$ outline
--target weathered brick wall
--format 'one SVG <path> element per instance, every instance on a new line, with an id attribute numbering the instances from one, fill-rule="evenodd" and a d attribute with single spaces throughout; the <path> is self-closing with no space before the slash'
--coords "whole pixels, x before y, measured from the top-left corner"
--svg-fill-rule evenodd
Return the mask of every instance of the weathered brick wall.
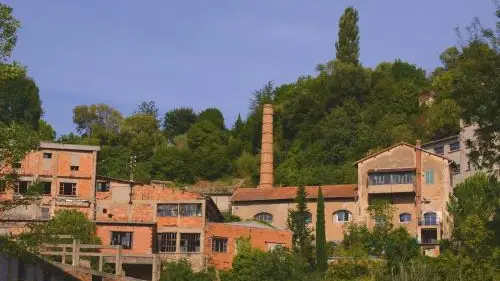
<path id="1" fill-rule="evenodd" d="M 152 254 L 153 238 L 153 230 L 152 226 L 136 225 L 132 226 L 130 225 L 122 226 L 124 225 L 119 225 L 97 224 L 97 234 L 101 240 L 103 245 L 111 245 L 111 234 L 113 231 L 128 232 L 132 232 L 132 249 L 123 249 L 123 253 L 146 254 Z M 110 252 L 114 253 L 117 252 L 113 249 L 103 249 L 102 252 Z"/>
<path id="2" fill-rule="evenodd" d="M 266 251 L 269 243 L 282 244 L 286 247 L 291 247 L 292 243 L 292 232 L 285 230 L 271 229 L 234 225 L 222 223 L 208 223 L 206 228 L 205 243 L 205 252 L 208 256 L 208 262 L 212 265 L 219 269 L 226 269 L 231 268 L 233 259 L 236 254 L 236 240 L 241 237 L 250 237 L 251 246 Z M 212 239 L 215 237 L 228 238 L 227 248 L 227 252 L 223 253 L 220 253 L 212 251 Z"/>

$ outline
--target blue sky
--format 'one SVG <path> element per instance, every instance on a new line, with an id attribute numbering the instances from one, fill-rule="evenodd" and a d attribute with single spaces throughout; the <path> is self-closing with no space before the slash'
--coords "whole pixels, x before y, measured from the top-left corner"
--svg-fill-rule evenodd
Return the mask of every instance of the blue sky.
<path id="1" fill-rule="evenodd" d="M 22 27 L 18 34 L 19 39 L 13 58 L 28 66 L 29 72 L 39 86 L 46 120 L 53 125 L 59 135 L 73 131 L 72 108 L 81 104 L 106 103 L 127 115 L 133 112 L 142 100 L 155 100 L 162 114 L 171 108 L 188 105 L 198 111 L 211 106 L 221 109 L 229 126 L 239 114 L 246 115 L 252 92 L 271 80 L 278 84 L 291 82 L 301 75 L 315 74 L 314 67 L 334 57 L 339 18 L 346 7 L 353 4 L 360 12 L 361 60 L 365 66 L 374 67 L 380 62 L 400 58 L 430 70 L 439 65 L 438 55 L 444 50 L 457 42 L 454 27 L 463 27 L 471 23 L 474 16 L 478 16 L 484 25 L 494 25 L 494 3 L 490 0 L 359 0 L 355 1 L 339 0 L 253 0 L 187 1 L 91 0 L 82 1 L 70 0 L 10 0 L 5 2 L 13 7 L 15 16 L 21 21 Z"/>

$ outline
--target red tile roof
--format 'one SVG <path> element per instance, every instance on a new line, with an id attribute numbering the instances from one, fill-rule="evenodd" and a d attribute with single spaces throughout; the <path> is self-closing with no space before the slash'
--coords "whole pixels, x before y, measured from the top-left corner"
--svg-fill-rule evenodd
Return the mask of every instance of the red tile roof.
<path id="1" fill-rule="evenodd" d="M 274 188 L 240 188 L 236 189 L 231 198 L 232 202 L 239 201 L 256 201 L 279 200 L 292 200 L 296 198 L 297 187 L 276 187 Z M 357 186 L 356 184 L 347 184 L 345 185 L 329 185 L 321 186 L 324 198 L 354 198 L 357 194 L 356 190 Z M 307 186 L 306 189 L 307 199 L 313 199 L 317 198 L 318 186 Z"/>

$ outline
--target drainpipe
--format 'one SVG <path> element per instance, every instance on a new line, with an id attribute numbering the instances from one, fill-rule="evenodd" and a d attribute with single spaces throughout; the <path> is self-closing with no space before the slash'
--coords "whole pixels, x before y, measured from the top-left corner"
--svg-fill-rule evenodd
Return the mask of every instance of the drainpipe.
<path id="1" fill-rule="evenodd" d="M 418 219 L 416 229 L 417 227 L 417 236 L 418 234 L 418 225 L 421 218 L 421 209 L 422 195 L 421 191 L 422 185 L 422 156 L 421 141 L 417 139 L 415 147 L 416 146 L 415 152 L 416 154 L 416 172 L 415 193 L 416 193 L 415 202 L 417 218 Z"/>

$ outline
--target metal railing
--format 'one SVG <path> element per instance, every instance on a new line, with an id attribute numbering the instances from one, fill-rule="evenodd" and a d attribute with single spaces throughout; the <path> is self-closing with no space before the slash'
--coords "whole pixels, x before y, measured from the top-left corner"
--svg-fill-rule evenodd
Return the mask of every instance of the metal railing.
<path id="1" fill-rule="evenodd" d="M 435 217 L 423 217 L 425 218 L 420 218 L 418 221 L 418 225 L 421 226 L 437 226 L 441 224 L 441 220 L 439 218 Z"/>

